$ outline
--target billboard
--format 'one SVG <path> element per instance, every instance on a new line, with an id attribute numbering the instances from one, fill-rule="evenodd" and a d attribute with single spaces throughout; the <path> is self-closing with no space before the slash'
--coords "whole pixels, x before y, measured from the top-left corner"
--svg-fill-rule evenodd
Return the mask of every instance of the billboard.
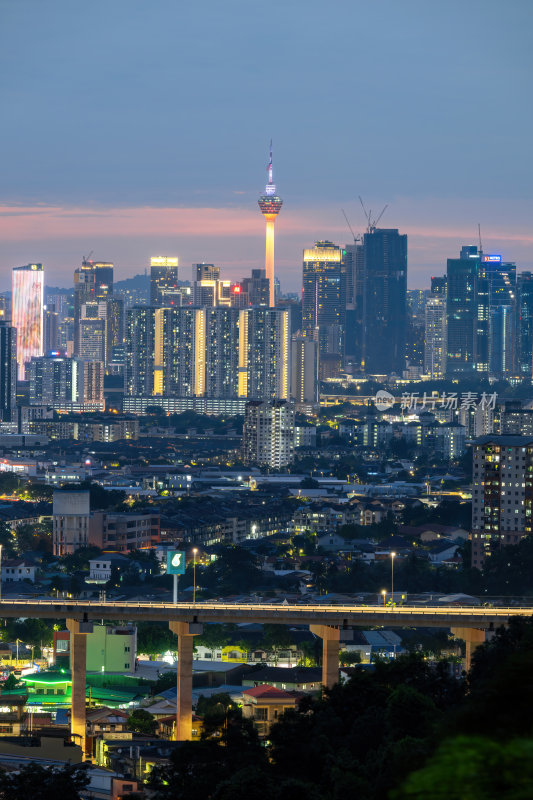
<path id="1" fill-rule="evenodd" d="M 185 572 L 185 557 L 186 555 L 184 551 L 173 550 L 167 552 L 167 574 L 176 575 L 183 575 Z"/>

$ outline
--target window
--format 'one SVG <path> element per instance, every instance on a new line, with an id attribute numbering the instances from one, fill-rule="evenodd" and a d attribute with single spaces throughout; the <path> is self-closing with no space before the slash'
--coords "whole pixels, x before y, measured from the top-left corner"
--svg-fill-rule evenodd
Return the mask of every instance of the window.
<path id="1" fill-rule="evenodd" d="M 255 708 L 254 718 L 259 721 L 267 721 L 268 719 L 268 709 L 266 708 Z"/>
<path id="2" fill-rule="evenodd" d="M 127 662 L 124 667 L 125 669 L 129 669 L 130 668 L 130 664 L 131 663 Z"/>
<path id="3" fill-rule="evenodd" d="M 56 651 L 59 652 L 67 652 L 69 649 L 69 640 L 67 639 L 58 639 L 56 642 Z"/>

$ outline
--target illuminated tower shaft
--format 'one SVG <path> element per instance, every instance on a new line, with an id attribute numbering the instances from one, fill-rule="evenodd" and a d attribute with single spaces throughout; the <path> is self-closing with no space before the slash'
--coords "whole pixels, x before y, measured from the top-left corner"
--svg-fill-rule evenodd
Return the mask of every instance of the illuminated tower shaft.
<path id="1" fill-rule="evenodd" d="M 275 245 L 274 228 L 276 215 L 265 215 L 266 225 L 266 239 L 265 262 L 265 271 L 266 277 L 269 281 L 269 307 L 275 307 L 275 268 L 274 264 L 275 250 Z"/>
<path id="2" fill-rule="evenodd" d="M 269 280 L 269 307 L 275 307 L 275 273 L 274 250 L 274 226 L 276 218 L 280 211 L 283 203 L 282 199 L 276 195 L 276 187 L 273 182 L 272 153 L 272 141 L 270 147 L 270 157 L 268 167 L 269 180 L 265 188 L 265 193 L 258 199 L 258 204 L 266 222 L 266 239 L 265 262 L 265 270 L 266 276 Z"/>

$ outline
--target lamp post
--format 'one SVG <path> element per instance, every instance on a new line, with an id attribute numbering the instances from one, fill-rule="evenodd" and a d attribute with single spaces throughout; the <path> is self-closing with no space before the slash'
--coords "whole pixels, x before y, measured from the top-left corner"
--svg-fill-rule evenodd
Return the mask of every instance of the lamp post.
<path id="1" fill-rule="evenodd" d="M 193 604 L 195 604 L 196 592 L 196 560 L 197 548 L 193 548 Z"/>
<path id="2" fill-rule="evenodd" d="M 393 606 L 394 604 L 394 559 L 397 555 L 395 551 L 390 553 L 391 559 L 391 599 Z"/>
<path id="3" fill-rule="evenodd" d="M 386 596 L 387 592 L 385 589 L 380 591 L 383 597 L 383 604 L 385 607 L 386 603 Z"/>

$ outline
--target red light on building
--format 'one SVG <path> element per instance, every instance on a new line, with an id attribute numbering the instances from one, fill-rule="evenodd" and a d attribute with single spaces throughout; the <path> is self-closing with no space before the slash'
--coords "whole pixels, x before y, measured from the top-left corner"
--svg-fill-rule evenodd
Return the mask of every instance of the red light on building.
<path id="1" fill-rule="evenodd" d="M 240 285 L 235 285 L 233 288 L 233 293 L 240 293 L 242 290 Z"/>

